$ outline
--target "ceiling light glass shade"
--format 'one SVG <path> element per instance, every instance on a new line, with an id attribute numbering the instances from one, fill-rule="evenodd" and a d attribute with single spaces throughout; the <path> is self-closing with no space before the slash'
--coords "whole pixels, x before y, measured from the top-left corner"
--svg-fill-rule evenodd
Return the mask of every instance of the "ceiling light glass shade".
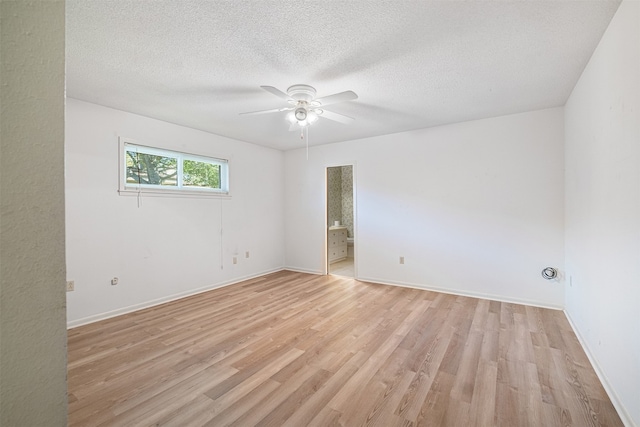
<path id="1" fill-rule="evenodd" d="M 295 118 L 299 121 L 304 121 L 307 117 L 308 114 L 306 109 L 301 107 L 295 110 Z"/>
<path id="2" fill-rule="evenodd" d="M 287 121 L 292 124 L 297 122 L 297 120 L 293 111 L 290 111 L 286 116 Z"/>
<path id="3" fill-rule="evenodd" d="M 315 111 L 311 110 L 308 112 L 307 119 L 308 124 L 312 124 L 317 121 L 319 116 L 318 115 Z"/>

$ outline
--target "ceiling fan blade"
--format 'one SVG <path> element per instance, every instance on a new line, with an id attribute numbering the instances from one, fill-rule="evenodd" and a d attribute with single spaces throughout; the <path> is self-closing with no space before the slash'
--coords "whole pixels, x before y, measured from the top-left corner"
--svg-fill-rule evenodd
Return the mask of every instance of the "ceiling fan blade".
<path id="1" fill-rule="evenodd" d="M 350 117 L 340 114 L 326 110 L 322 109 L 322 113 L 319 113 L 319 116 L 331 120 L 339 122 L 345 124 L 349 124 L 354 121 L 354 119 Z"/>
<path id="2" fill-rule="evenodd" d="M 346 91 L 313 100 L 313 104 L 318 103 L 322 106 L 324 106 L 336 103 L 341 102 L 349 101 L 357 99 L 358 97 L 356 93 L 352 91 Z"/>
<path id="3" fill-rule="evenodd" d="M 286 111 L 293 110 L 293 107 L 287 107 L 283 108 L 266 110 L 263 110 L 251 112 L 247 112 L 239 113 L 241 115 L 255 115 L 273 113 L 281 112 Z"/>
<path id="4" fill-rule="evenodd" d="M 263 89 L 273 94 L 278 97 L 288 101 L 293 99 L 287 94 L 274 87 L 270 86 L 259 86 Z"/>

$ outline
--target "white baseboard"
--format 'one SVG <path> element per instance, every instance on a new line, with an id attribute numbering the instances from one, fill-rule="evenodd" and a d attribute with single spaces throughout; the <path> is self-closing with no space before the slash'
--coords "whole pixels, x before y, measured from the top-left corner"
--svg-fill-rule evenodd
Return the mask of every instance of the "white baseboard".
<path id="1" fill-rule="evenodd" d="M 442 288 L 420 284 L 405 282 L 393 281 L 395 282 L 389 282 L 381 279 L 365 277 L 358 277 L 357 280 L 388 285 L 404 287 L 437 292 L 455 295 L 484 299 L 509 303 L 513 303 L 558 310 L 563 310 L 563 306 L 558 306 L 533 300 L 520 299 L 516 298 L 507 298 L 503 296 L 484 293 L 469 292 L 464 290 L 446 288 Z"/>
<path id="2" fill-rule="evenodd" d="M 285 268 L 277 268 L 234 279 L 179 293 L 141 303 L 94 315 L 67 322 L 67 329 L 71 329 L 80 326 L 111 318 L 143 309 L 148 308 L 169 302 L 215 289 L 235 284 L 240 282 L 283 270 Z"/>
<path id="3" fill-rule="evenodd" d="M 288 266 L 286 266 L 282 269 L 301 273 L 305 273 L 317 275 L 322 275 L 326 274 L 323 271 L 307 269 L 303 268 Z"/>
<path id="4" fill-rule="evenodd" d="M 634 422 L 612 387 L 603 371 L 600 367 L 595 357 L 588 347 L 587 342 L 583 338 L 572 319 L 569 313 L 565 310 L 563 310 L 566 317 L 573 331 L 585 352 L 592 366 L 617 412 L 626 427 L 638 427 Z"/>

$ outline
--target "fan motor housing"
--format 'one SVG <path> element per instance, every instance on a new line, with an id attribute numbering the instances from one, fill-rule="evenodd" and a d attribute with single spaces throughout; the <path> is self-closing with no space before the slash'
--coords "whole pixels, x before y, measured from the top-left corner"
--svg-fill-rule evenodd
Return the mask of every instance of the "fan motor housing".
<path id="1" fill-rule="evenodd" d="M 309 102 L 314 99 L 316 94 L 316 90 L 312 86 L 301 84 L 291 85 L 287 90 L 287 94 L 293 99 L 297 101 L 302 101 Z"/>

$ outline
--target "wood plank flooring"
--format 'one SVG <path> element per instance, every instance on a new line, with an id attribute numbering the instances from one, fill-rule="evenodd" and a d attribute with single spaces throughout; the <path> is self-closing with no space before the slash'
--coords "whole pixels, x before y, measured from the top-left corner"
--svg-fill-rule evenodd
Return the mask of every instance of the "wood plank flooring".
<path id="1" fill-rule="evenodd" d="M 354 261 L 354 257 L 349 257 L 344 260 L 329 264 L 329 274 L 353 278 L 355 276 Z"/>
<path id="2" fill-rule="evenodd" d="M 412 289 L 372 284 L 334 276 L 320 276 L 284 271 L 68 331 L 69 425 L 74 426 L 362 426 L 623 426 L 562 312 L 558 311 Z"/>

